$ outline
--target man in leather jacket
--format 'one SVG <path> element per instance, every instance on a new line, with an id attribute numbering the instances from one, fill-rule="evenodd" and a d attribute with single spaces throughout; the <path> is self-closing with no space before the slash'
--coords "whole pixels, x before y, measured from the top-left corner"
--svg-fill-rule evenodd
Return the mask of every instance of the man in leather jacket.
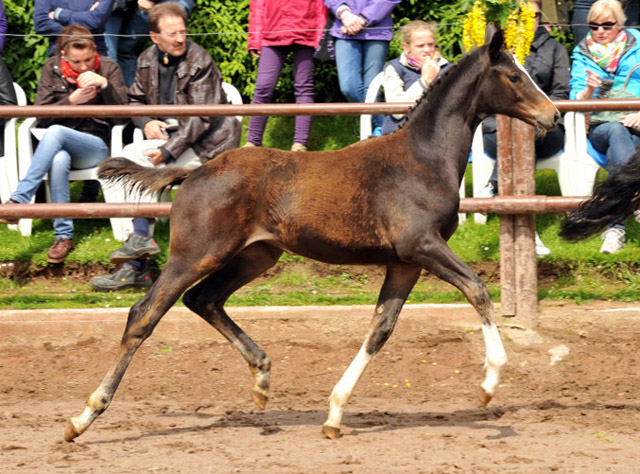
<path id="1" fill-rule="evenodd" d="M 133 85 L 130 89 L 130 104 L 173 104 L 177 105 L 227 103 L 222 87 L 221 73 L 209 53 L 199 46 L 186 38 L 186 23 L 184 10 L 176 3 L 166 2 L 153 6 L 149 15 L 150 35 L 154 44 L 140 55 Z M 122 151 L 126 157 L 144 166 L 177 166 L 191 169 L 209 161 L 222 152 L 239 146 L 241 123 L 234 117 L 193 117 L 138 117 L 133 119 L 135 125 L 143 130 L 146 141 L 130 144 Z M 149 219 L 136 217 L 133 221 L 134 229 L 122 248 L 113 251 L 110 256 L 111 262 L 124 264 L 112 274 L 93 278 L 90 283 L 94 289 L 106 291 L 132 286 L 148 286 L 152 284 L 146 259 L 161 252 L 152 236 Z"/>

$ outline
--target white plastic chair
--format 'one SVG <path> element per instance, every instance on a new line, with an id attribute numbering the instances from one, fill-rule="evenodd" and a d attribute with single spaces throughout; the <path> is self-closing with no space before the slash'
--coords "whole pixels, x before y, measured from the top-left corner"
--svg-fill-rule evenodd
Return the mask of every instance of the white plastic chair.
<path id="1" fill-rule="evenodd" d="M 17 118 L 11 118 L 6 120 L 4 127 L 4 156 L 0 157 L 0 198 L 3 203 L 8 202 L 12 193 L 16 188 L 19 180 L 18 165 L 18 157 L 16 136 L 17 128 Z M 19 84 L 13 83 L 18 106 L 27 106 L 26 94 Z M 13 230 L 18 230 L 18 225 L 10 225 L 9 228 Z"/>
<path id="2" fill-rule="evenodd" d="M 599 167 L 591 158 L 586 151 L 586 138 L 584 124 L 584 114 L 582 114 L 582 128 L 575 125 L 579 118 L 575 112 L 567 112 L 564 117 L 565 133 L 565 144 L 563 150 L 548 158 L 536 161 L 536 169 L 552 169 L 557 173 L 562 196 L 586 196 L 592 193 Z M 472 148 L 473 165 L 473 195 L 478 196 L 481 190 L 486 186 L 495 165 L 495 160 L 487 155 L 484 150 L 481 125 L 475 131 Z M 481 224 L 485 224 L 488 216 L 478 213 L 474 213 L 474 222 Z M 578 143 L 584 142 L 584 146 L 578 148 Z"/>
<path id="3" fill-rule="evenodd" d="M 374 103 L 381 89 L 383 88 L 384 72 L 381 72 L 376 75 L 370 84 L 365 97 L 365 103 Z M 364 140 L 370 138 L 372 134 L 372 115 L 366 114 L 360 115 L 360 140 Z M 463 178 L 459 191 L 460 198 L 464 198 L 466 193 L 464 180 Z M 466 221 L 466 214 L 459 213 L 459 222 L 462 223 Z"/>
<path id="4" fill-rule="evenodd" d="M 26 175 L 33 157 L 32 133 L 37 124 L 37 118 L 27 118 L 20 126 L 18 130 L 18 143 L 19 179 L 23 179 Z M 69 176 L 70 181 L 98 180 L 102 186 L 105 202 L 123 203 L 125 195 L 122 185 L 106 183 L 97 179 L 97 167 L 80 170 L 71 170 Z M 122 135 L 123 125 L 113 126 L 110 153 L 117 156 L 122 155 Z M 122 218 L 110 218 L 114 238 L 122 241 L 126 239 L 125 228 L 126 222 L 130 219 Z M 23 236 L 30 235 L 32 230 L 32 219 L 20 219 L 18 227 Z M 50 201 L 48 176 L 45 176 L 45 181 L 47 200 Z"/>

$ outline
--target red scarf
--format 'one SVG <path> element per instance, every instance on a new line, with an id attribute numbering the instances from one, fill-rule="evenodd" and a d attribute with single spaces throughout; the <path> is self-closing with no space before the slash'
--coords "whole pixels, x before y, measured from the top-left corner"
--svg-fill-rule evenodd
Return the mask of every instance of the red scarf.
<path id="1" fill-rule="evenodd" d="M 68 83 L 73 85 L 77 85 L 77 79 L 80 74 L 71 68 L 68 62 L 61 56 L 61 71 Z M 99 73 L 100 67 L 100 58 L 97 50 L 95 54 L 94 66 L 92 70 L 94 72 Z"/>

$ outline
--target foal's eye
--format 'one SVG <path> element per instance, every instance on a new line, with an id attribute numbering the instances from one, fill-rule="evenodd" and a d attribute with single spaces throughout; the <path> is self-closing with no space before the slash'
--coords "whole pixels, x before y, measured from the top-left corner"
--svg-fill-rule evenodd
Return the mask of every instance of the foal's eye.
<path id="1" fill-rule="evenodd" d="M 512 73 L 508 75 L 508 79 L 513 83 L 517 83 L 520 79 L 519 75 L 515 73 Z"/>

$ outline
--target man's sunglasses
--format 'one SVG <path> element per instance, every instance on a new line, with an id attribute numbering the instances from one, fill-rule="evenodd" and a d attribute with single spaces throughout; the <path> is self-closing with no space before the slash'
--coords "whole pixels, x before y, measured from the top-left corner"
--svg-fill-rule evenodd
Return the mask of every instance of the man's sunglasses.
<path id="1" fill-rule="evenodd" d="M 605 22 L 603 23 L 589 23 L 589 27 L 592 31 L 596 31 L 601 27 L 606 31 L 608 31 L 612 29 L 617 23 L 618 22 Z"/>

